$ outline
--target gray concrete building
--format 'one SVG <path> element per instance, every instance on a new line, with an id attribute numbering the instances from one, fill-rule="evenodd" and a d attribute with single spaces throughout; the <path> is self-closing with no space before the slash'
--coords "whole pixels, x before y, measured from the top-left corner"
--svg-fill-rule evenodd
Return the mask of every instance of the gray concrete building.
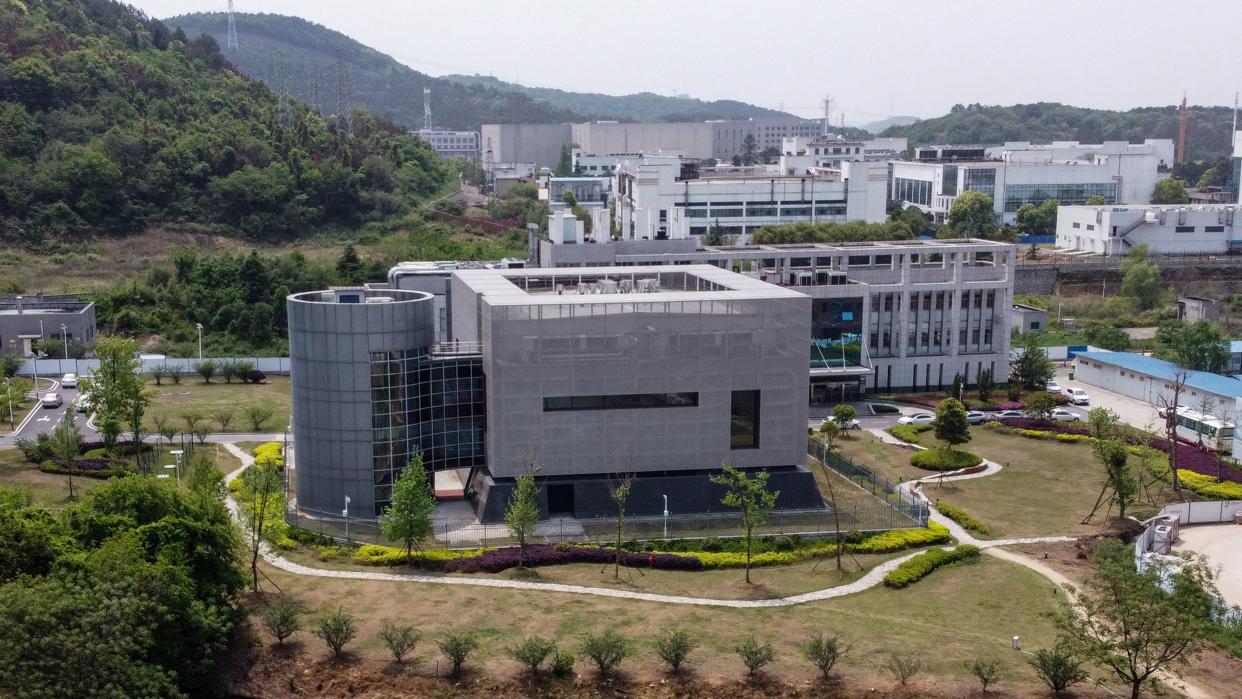
<path id="1" fill-rule="evenodd" d="M 1048 311 L 1037 307 L 1014 303 L 1011 310 L 1011 327 L 1015 328 L 1019 333 L 1048 331 Z"/>
<path id="2" fill-rule="evenodd" d="M 85 343 L 93 342 L 96 335 L 96 316 L 93 302 L 83 301 L 72 295 L 48 295 L 39 294 L 9 296 L 0 298 L 0 352 L 12 352 L 31 357 L 34 343 L 42 338 L 62 340 L 67 335 L 69 340 Z"/>
<path id="3" fill-rule="evenodd" d="M 487 163 L 534 163 L 536 168 L 543 167 L 554 168 L 559 160 L 562 148 L 571 142 L 571 124 L 485 124 L 481 126 L 480 152 L 485 168 Z"/>

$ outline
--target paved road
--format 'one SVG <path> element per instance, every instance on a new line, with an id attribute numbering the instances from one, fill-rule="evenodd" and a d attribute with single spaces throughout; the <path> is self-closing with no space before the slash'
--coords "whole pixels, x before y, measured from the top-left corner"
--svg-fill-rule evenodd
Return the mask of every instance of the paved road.
<path id="1" fill-rule="evenodd" d="M 85 441 L 96 441 L 100 438 L 97 432 L 87 424 L 87 417 L 85 413 L 76 413 L 73 403 L 80 393 L 76 389 L 64 388 L 57 381 L 55 387 L 49 390 L 40 390 L 38 395 L 42 396 L 49 392 L 59 393 L 64 400 L 60 408 L 44 408 L 38 405 L 32 410 L 33 414 L 15 415 L 20 427 L 16 432 L 0 437 L 0 449 L 14 446 L 17 438 L 34 438 L 40 433 L 50 433 L 68 411 L 75 416 L 75 421 L 82 433 Z"/>
<path id="2" fill-rule="evenodd" d="M 1070 366 L 1063 366 L 1058 362 L 1055 381 L 1063 388 L 1080 388 L 1087 392 L 1091 400 L 1091 405 L 1075 409 L 1085 415 L 1086 411 L 1094 407 L 1106 407 L 1117 413 L 1123 423 L 1141 429 L 1149 428 L 1153 431 L 1161 431 L 1164 423 L 1160 417 L 1156 407 L 1143 401 L 1128 397 L 1099 387 L 1068 379 Z"/>
<path id="3" fill-rule="evenodd" d="M 1212 566 L 1220 568 L 1217 583 L 1222 598 L 1231 605 L 1242 606 L 1242 526 L 1234 524 L 1183 526 L 1179 532 L 1179 540 L 1175 545 L 1175 550 L 1185 550 L 1197 552 L 1205 556 Z"/>

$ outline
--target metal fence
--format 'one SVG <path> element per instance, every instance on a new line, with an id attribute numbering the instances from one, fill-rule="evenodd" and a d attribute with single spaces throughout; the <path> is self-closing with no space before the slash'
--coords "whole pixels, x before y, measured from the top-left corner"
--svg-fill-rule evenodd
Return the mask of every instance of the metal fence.
<path id="1" fill-rule="evenodd" d="M 56 377 L 68 373 L 83 375 L 92 375 L 99 365 L 99 359 L 77 359 L 44 358 L 26 360 L 17 371 L 18 375 L 29 376 L 37 375 Z M 290 370 L 290 359 L 286 357 L 229 357 L 227 358 L 206 358 L 217 362 L 238 360 L 248 362 L 260 371 L 270 374 L 288 374 Z M 147 372 L 156 367 L 165 367 L 185 375 L 195 375 L 194 365 L 203 360 L 191 358 L 164 358 L 162 359 L 140 359 L 140 371 Z"/>
<path id="2" fill-rule="evenodd" d="M 853 462 L 837 452 L 830 451 L 825 443 L 813 439 L 808 439 L 808 455 L 875 496 L 910 520 L 917 522 L 919 526 L 925 526 L 928 518 L 927 504 L 907 490 L 898 489 L 895 484 L 876 474 L 869 468 Z"/>

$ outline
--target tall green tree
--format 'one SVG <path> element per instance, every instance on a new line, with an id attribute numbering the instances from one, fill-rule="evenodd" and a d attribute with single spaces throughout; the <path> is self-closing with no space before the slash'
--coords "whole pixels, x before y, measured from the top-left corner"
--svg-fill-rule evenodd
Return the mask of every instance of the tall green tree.
<path id="1" fill-rule="evenodd" d="M 1084 205 L 1091 206 L 1102 206 L 1108 204 L 1104 196 L 1096 194 L 1098 195 L 1093 195 L 1087 198 Z"/>
<path id="2" fill-rule="evenodd" d="M 50 436 L 52 450 L 67 473 L 69 498 L 73 500 L 76 496 L 73 482 L 74 458 L 80 455 L 84 439 L 81 432 L 76 423 L 74 410 L 68 409 L 62 415 L 61 419 L 53 430 Z"/>
<path id="3" fill-rule="evenodd" d="M 949 227 L 954 237 L 975 238 L 989 238 L 995 235 L 997 229 L 992 197 L 980 192 L 968 191 L 956 196 L 950 208 L 948 220 Z"/>
<path id="4" fill-rule="evenodd" d="M 1055 367 L 1049 359 L 1046 351 L 1043 347 L 1038 345 L 1036 339 L 1024 333 L 1016 343 L 1016 357 L 1011 364 L 1011 378 L 1019 382 L 1028 389 L 1037 389 L 1042 388 L 1055 376 Z"/>
<path id="5" fill-rule="evenodd" d="M 526 546 L 538 523 L 540 514 L 538 499 L 538 488 L 536 482 L 537 465 L 532 465 L 528 472 L 515 477 L 515 485 L 504 519 L 510 536 L 518 541 L 519 549 L 519 567 L 525 567 Z"/>
<path id="6" fill-rule="evenodd" d="M 1156 673 L 1183 665 L 1209 646 L 1213 598 L 1217 595 L 1212 570 L 1202 559 L 1195 558 L 1173 569 L 1155 561 L 1149 562 L 1141 571 L 1136 568 L 1133 547 L 1117 541 L 1106 541 L 1097 548 L 1094 558 L 1096 569 L 1085 585 L 1085 593 L 1076 597 L 1077 610 L 1067 603 L 1056 620 L 1062 642 L 1077 655 L 1110 670 L 1120 680 L 1129 686 L 1131 699 L 1140 698 L 1143 684 Z"/>
<path id="7" fill-rule="evenodd" d="M 1181 180 L 1173 178 L 1168 178 L 1157 183 L 1154 188 L 1151 197 L 1151 204 L 1185 204 L 1189 202 L 1189 197 L 1185 185 Z"/>
<path id="8" fill-rule="evenodd" d="M 1228 363 L 1230 357 L 1228 341 L 1220 327 L 1204 318 L 1190 323 L 1172 320 L 1164 322 L 1157 328 L 1155 353 L 1157 357 L 1172 362 L 1185 369 L 1220 373 Z"/>
<path id="9" fill-rule="evenodd" d="M 1159 301 L 1163 291 L 1161 284 L 1159 267 L 1149 259 L 1147 245 L 1138 245 L 1131 249 L 1120 267 L 1123 274 L 1122 293 L 1133 299 L 1139 308 L 1146 310 L 1154 307 Z"/>
<path id="10" fill-rule="evenodd" d="M 759 150 L 757 140 L 753 133 L 747 133 L 742 142 L 742 150 L 740 156 L 742 165 L 753 165 L 757 163 Z"/>
<path id="11" fill-rule="evenodd" d="M 250 557 L 249 568 L 252 588 L 255 592 L 259 592 L 259 575 L 258 560 L 261 553 L 263 540 L 273 523 L 273 519 L 283 514 L 279 510 L 273 513 L 273 506 L 279 502 L 281 483 L 280 471 L 271 459 L 260 458 L 242 473 L 239 495 L 239 511 L 248 529 L 247 538 Z"/>
<path id="12" fill-rule="evenodd" d="M 365 281 L 364 274 L 364 266 L 353 245 L 348 243 L 336 263 L 336 271 L 342 282 L 353 285 L 361 284 Z"/>
<path id="13" fill-rule="evenodd" d="M 1055 232 L 1059 201 L 1054 198 L 1045 199 L 1039 206 L 1028 203 L 1019 207 L 1016 213 L 1017 223 L 1020 230 L 1032 235 L 1048 235 Z"/>
<path id="14" fill-rule="evenodd" d="M 391 503 L 380 519 L 381 530 L 386 538 L 403 542 L 407 561 L 411 558 L 413 549 L 433 533 L 433 519 L 436 503 L 431 477 L 424 465 L 422 453 L 415 455 L 394 483 Z"/>
<path id="15" fill-rule="evenodd" d="M 725 492 L 721 502 L 726 506 L 736 508 L 740 511 L 746 545 L 746 556 L 745 579 L 748 585 L 751 581 L 750 574 L 753 546 L 754 531 L 766 521 L 768 515 L 775 506 L 780 491 L 770 491 L 767 486 L 769 474 L 766 470 L 761 470 L 751 475 L 732 466 L 729 462 L 725 460 L 722 464 L 722 473 L 710 476 L 711 482 L 724 488 Z"/>
<path id="16" fill-rule="evenodd" d="M 95 352 L 99 365 L 86 387 L 101 435 L 108 449 L 114 448 L 124 422 L 132 418 L 136 411 L 140 421 L 149 397 L 145 397 L 142 378 L 136 356 L 137 345 L 133 341 L 113 336 L 101 336 L 96 340 Z"/>
<path id="17" fill-rule="evenodd" d="M 941 402 L 936 411 L 936 419 L 933 425 L 936 438 L 944 444 L 946 450 L 951 450 L 954 446 L 971 441 L 971 436 L 965 408 L 963 404 L 955 398 L 948 398 Z"/>
<path id="18" fill-rule="evenodd" d="M 1137 490 L 1137 483 L 1130 471 L 1128 461 L 1129 453 L 1125 443 L 1118 439 L 1106 438 L 1096 442 L 1093 449 L 1095 456 L 1105 468 L 1105 486 L 1110 494 L 1111 502 L 1118 506 L 1118 516 L 1124 520 L 1129 505 L 1132 501 Z"/>

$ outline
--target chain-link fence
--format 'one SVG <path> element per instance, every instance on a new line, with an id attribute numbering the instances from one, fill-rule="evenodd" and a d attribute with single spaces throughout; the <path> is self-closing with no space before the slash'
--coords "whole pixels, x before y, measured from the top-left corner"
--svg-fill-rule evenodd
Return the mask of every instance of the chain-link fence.
<path id="1" fill-rule="evenodd" d="M 902 512 L 910 518 L 920 522 L 920 526 L 925 526 L 928 516 L 926 503 L 911 494 L 910 490 L 902 490 L 886 479 L 876 474 L 867 467 L 854 463 L 839 453 L 828 449 L 827 445 L 815 439 L 808 439 L 808 454 L 836 472 Z"/>

